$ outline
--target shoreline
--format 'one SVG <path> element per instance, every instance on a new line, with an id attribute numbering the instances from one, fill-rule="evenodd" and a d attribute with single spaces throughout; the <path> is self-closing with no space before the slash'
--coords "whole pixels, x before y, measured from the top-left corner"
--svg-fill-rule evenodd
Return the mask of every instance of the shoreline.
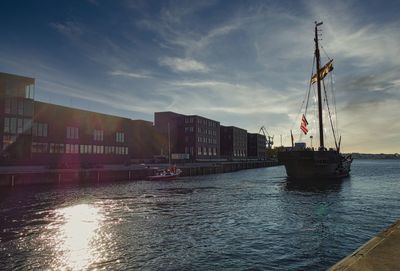
<path id="1" fill-rule="evenodd" d="M 79 182 L 84 183 L 103 182 L 130 181 L 143 180 L 152 175 L 160 168 L 165 168 L 169 166 L 165 164 L 156 164 L 154 165 L 132 165 L 128 166 L 120 165 L 106 165 L 102 167 L 96 168 L 51 169 L 41 166 L 0 167 L 0 187 L 12 187 L 22 185 L 45 184 L 57 184 Z M 182 170 L 181 177 L 226 173 L 248 169 L 277 166 L 280 164 L 275 161 L 248 161 L 244 162 L 195 163 L 185 164 L 176 164 Z"/>

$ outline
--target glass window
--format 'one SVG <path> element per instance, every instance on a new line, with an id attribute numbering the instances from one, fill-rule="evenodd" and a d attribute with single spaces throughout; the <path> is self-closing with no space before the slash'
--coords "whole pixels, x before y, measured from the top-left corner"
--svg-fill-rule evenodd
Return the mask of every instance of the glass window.
<path id="1" fill-rule="evenodd" d="M 48 124 L 46 123 L 41 125 L 43 125 L 43 136 L 46 137 L 48 136 Z"/>
<path id="2" fill-rule="evenodd" d="M 124 133 L 122 132 L 117 132 L 116 135 L 116 142 L 124 143 Z"/>
<path id="3" fill-rule="evenodd" d="M 23 121 L 23 132 L 26 134 L 31 134 L 31 132 L 32 120 L 30 119 L 24 118 Z"/>
<path id="4" fill-rule="evenodd" d="M 18 100 L 18 115 L 23 115 L 23 100 Z"/>
<path id="5" fill-rule="evenodd" d="M 37 136 L 42 137 L 43 135 L 43 125 L 40 123 L 38 123 L 37 126 Z"/>
<path id="6" fill-rule="evenodd" d="M 70 146 L 70 144 L 66 144 L 66 152 L 68 155 L 71 151 Z"/>
<path id="7" fill-rule="evenodd" d="M 4 133 L 9 133 L 10 131 L 10 119 L 8 118 L 4 118 Z"/>
<path id="8" fill-rule="evenodd" d="M 67 127 L 66 136 L 67 139 L 78 139 L 79 137 L 79 129 L 76 127 Z"/>
<path id="9" fill-rule="evenodd" d="M 23 119 L 17 119 L 17 134 L 21 134 L 23 131 Z"/>

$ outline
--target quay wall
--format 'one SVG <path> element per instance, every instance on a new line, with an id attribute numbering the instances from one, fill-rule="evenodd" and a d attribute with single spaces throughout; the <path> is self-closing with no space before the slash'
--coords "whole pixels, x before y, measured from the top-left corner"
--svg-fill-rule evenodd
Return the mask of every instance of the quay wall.
<path id="1" fill-rule="evenodd" d="M 0 187 L 11 187 L 19 185 L 36 184 L 60 184 L 73 182 L 90 183 L 121 181 L 128 181 L 143 180 L 152 175 L 157 171 L 157 167 L 152 167 L 132 168 L 128 166 L 122 166 L 119 168 L 98 168 L 84 169 L 80 168 L 74 169 L 47 169 L 43 168 L 39 169 L 24 170 L 20 169 L 4 170 L 0 170 Z M 176 165 L 182 170 L 181 177 L 224 173 L 247 169 L 266 167 L 277 166 L 277 162 L 271 161 L 252 161 L 250 162 L 231 162 L 208 164 L 199 163 L 186 165 Z"/>

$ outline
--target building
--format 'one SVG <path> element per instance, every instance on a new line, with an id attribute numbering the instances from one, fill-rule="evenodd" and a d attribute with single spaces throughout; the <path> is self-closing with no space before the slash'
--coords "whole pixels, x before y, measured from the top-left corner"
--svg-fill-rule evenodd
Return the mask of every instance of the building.
<path id="1" fill-rule="evenodd" d="M 247 158 L 247 131 L 243 129 L 237 127 L 231 126 L 222 126 L 221 124 L 220 131 L 221 152 L 221 156 L 231 160 L 241 160 Z"/>
<path id="2" fill-rule="evenodd" d="M 4 73 L 0 73 L 0 127 L 4 128 L 0 130 L 0 151 L 0 161 L 5 161 L 30 160 L 31 156 L 31 151 L 30 153 L 32 137 L 31 130 L 34 112 L 34 88 L 35 80 L 32 78 L 20 76 Z"/>
<path id="3" fill-rule="evenodd" d="M 137 163 L 157 161 L 159 162 L 166 161 L 167 157 L 168 145 L 168 140 L 166 135 L 156 130 L 152 122 L 147 121 L 143 120 L 133 120 L 130 122 L 131 136 L 130 140 L 131 144 L 130 146 L 131 160 L 132 162 Z"/>
<path id="4" fill-rule="evenodd" d="M 219 159 L 220 155 L 220 122 L 206 118 L 201 116 L 195 115 L 185 116 L 184 127 L 184 153 L 189 154 L 194 160 L 199 161 L 206 161 L 215 160 Z"/>
<path id="5" fill-rule="evenodd" d="M 159 149 L 165 140 L 154 129 L 151 122 L 140 121 L 57 105 L 42 102 L 34 101 L 35 80 L 31 78 L 4 73 L 0 73 L 0 161 L 3 165 L 10 164 L 41 164 L 59 167 L 92 165 L 110 163 L 126 163 L 133 159 L 146 157 L 150 158 L 159 153 Z"/>
<path id="6" fill-rule="evenodd" d="M 203 161 L 207 161 L 218 160 L 220 155 L 220 138 L 219 134 L 220 122 L 196 115 L 185 115 L 172 112 L 155 112 L 155 125 L 156 129 L 170 137 L 170 147 L 172 156 L 174 157 L 181 158 L 178 160 Z"/>
<path id="7" fill-rule="evenodd" d="M 264 160 L 266 159 L 266 137 L 267 136 L 256 133 L 248 133 L 247 136 L 247 141 L 248 157 L 253 159 Z"/>
<path id="8" fill-rule="evenodd" d="M 170 154 L 171 159 L 177 161 L 200 161 L 239 160 L 246 159 L 249 150 L 249 156 L 263 159 L 265 152 L 265 137 L 248 135 L 246 130 L 231 126 L 223 126 L 217 121 L 196 115 L 185 115 L 172 112 L 154 112 L 154 127 L 151 122 L 142 120 L 135 120 L 37 101 L 34 101 L 35 87 L 35 79 L 6 73 L 0 73 L 0 161 L 3 165 L 8 164 L 32 164 L 51 165 L 57 167 L 69 167 L 115 163 L 116 164 L 135 162 L 139 163 L 153 161 L 166 162 Z"/>
<path id="9" fill-rule="evenodd" d="M 32 143 L 31 156 L 33 161 L 42 164 L 48 164 L 50 161 L 57 166 L 91 165 L 109 163 L 125 163 L 129 161 L 132 148 L 130 119 L 98 113 L 41 102 L 34 101 L 34 116 L 32 130 Z"/>

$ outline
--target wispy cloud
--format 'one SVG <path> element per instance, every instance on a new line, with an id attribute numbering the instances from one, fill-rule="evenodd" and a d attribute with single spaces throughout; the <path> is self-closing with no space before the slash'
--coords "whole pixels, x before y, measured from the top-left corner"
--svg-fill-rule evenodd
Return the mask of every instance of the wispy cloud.
<path id="1" fill-rule="evenodd" d="M 71 21 L 67 21 L 62 23 L 60 22 L 54 22 L 50 23 L 50 26 L 58 31 L 58 32 L 72 40 L 75 40 L 83 35 L 84 31 L 84 26 L 76 22 Z"/>
<path id="2" fill-rule="evenodd" d="M 209 71 L 210 70 L 207 66 L 206 64 L 200 62 L 193 59 L 184 58 L 170 57 L 164 57 L 159 60 L 159 64 L 162 66 L 166 66 L 176 72 L 198 72 L 205 73 Z"/>
<path id="3" fill-rule="evenodd" d="M 110 75 L 116 76 L 120 76 L 133 78 L 140 79 L 146 79 L 153 78 L 152 76 L 144 73 L 139 73 L 129 72 L 118 70 L 113 71 L 109 72 Z"/>

